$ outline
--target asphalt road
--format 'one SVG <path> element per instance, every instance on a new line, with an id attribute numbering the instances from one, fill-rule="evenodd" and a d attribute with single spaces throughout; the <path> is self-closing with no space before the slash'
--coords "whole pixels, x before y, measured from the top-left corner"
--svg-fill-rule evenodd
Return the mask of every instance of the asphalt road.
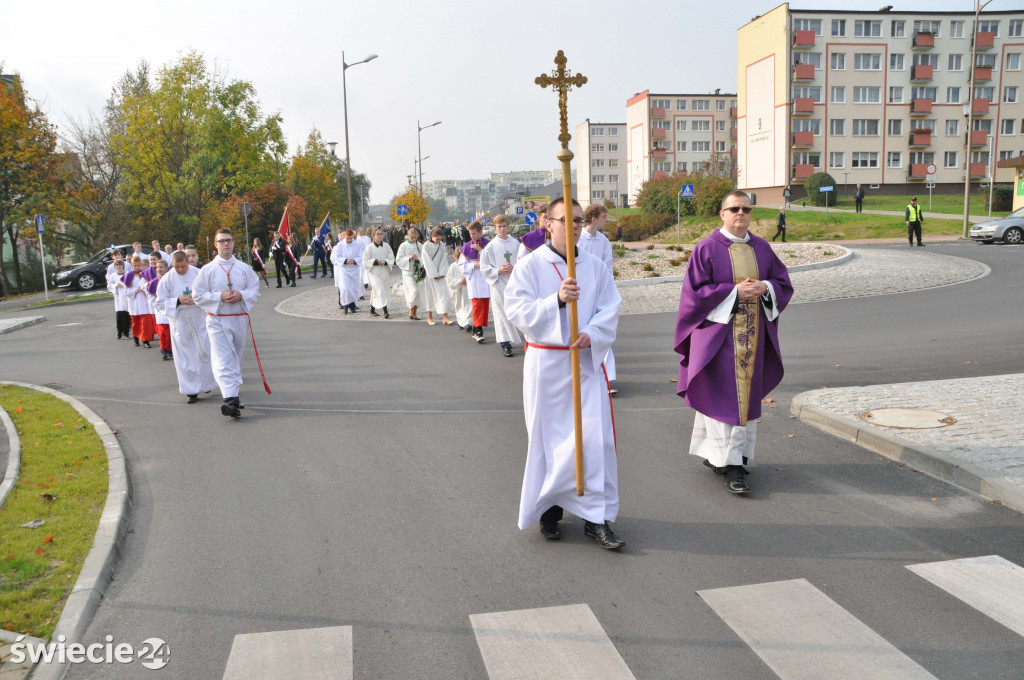
<path id="1" fill-rule="evenodd" d="M 991 265 L 993 274 L 971 283 L 914 293 L 792 306 L 781 319 L 787 374 L 761 424 L 750 497 L 731 497 L 720 480 L 686 453 L 693 415 L 674 394 L 673 314 L 624 316 L 616 345 L 620 394 L 616 401 L 622 512 L 614 528 L 629 543 L 620 555 L 603 551 L 582 535 L 581 523 L 566 521 L 561 543 L 545 543 L 534 528 L 519 533 L 516 521 L 526 440 L 521 410 L 521 358 L 504 359 L 493 342 L 479 347 L 456 329 L 398 322 L 354 323 L 297 319 L 273 313 L 275 303 L 316 283 L 305 278 L 299 290 L 265 290 L 253 323 L 273 395 L 263 393 L 251 354 L 245 364 L 245 416 L 236 423 L 221 417 L 216 398 L 188 407 L 177 393 L 172 366 L 156 353 L 114 341 L 113 311 L 103 302 L 47 310 L 48 322 L 0 338 L 0 375 L 7 379 L 63 385 L 118 429 L 130 466 L 135 502 L 126 549 L 114 583 L 85 640 L 138 643 L 152 636 L 168 641 L 173 659 L 157 678 L 221 678 L 235 634 L 352 625 L 355 678 L 487 678 L 468 617 L 475 614 L 586 602 L 637 679 L 778 677 L 694 592 L 700 590 L 804 578 L 938 678 L 1020 678 L 1022 638 L 907 571 L 908 564 L 996 554 L 1024 566 L 1024 520 L 1018 515 L 790 419 L 790 397 L 807 389 L 1020 372 L 1024 248 L 931 245 L 935 251 L 979 259 Z M 72 667 L 69 679 L 149 677 L 150 671 L 136 665 Z"/>

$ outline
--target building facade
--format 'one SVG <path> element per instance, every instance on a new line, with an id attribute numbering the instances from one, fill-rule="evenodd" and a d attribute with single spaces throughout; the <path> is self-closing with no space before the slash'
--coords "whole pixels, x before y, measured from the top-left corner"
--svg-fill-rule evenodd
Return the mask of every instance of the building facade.
<path id="1" fill-rule="evenodd" d="M 736 95 L 717 92 L 711 94 L 652 94 L 647 90 L 628 99 L 626 111 L 627 143 L 626 175 L 628 201 L 631 206 L 643 183 L 650 179 L 677 173 L 691 174 L 709 172 L 731 175 L 735 166 L 736 132 Z"/>
<path id="2" fill-rule="evenodd" d="M 873 11 L 792 10 L 785 3 L 738 29 L 738 186 L 759 194 L 760 202 L 780 203 L 784 186 L 792 184 L 794 197 L 802 196 L 801 184 L 814 172 L 827 171 L 848 192 L 858 183 L 876 192 L 894 194 L 915 193 L 933 182 L 938 192 L 962 190 L 966 171 L 973 182 L 987 182 L 991 170 L 997 182 L 1013 182 L 1013 171 L 995 168 L 996 161 L 1024 154 L 1024 105 L 1024 72 L 1020 71 L 1024 44 L 1024 11 L 982 12 L 975 32 L 973 12 L 897 12 L 889 8 Z"/>
<path id="3" fill-rule="evenodd" d="M 575 160 L 577 164 L 577 179 L 580 202 L 585 206 L 592 204 L 602 204 L 609 199 L 617 206 L 622 206 L 622 198 L 627 195 L 626 161 L 627 157 L 625 123 L 592 123 L 588 119 L 576 127 L 574 138 L 576 142 Z"/>

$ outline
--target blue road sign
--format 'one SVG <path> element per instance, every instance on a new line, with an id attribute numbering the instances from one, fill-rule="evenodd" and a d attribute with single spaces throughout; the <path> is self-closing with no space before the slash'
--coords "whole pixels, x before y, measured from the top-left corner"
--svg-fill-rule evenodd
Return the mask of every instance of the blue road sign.
<path id="1" fill-rule="evenodd" d="M 519 215 L 524 214 L 524 208 L 520 206 L 518 207 L 516 207 L 516 214 Z"/>
<path id="2" fill-rule="evenodd" d="M 399 204 L 397 207 L 397 215 L 408 215 L 408 204 Z"/>
<path id="3" fill-rule="evenodd" d="M 535 212 L 531 211 L 526 213 L 525 218 L 527 225 L 534 225 L 537 221 L 537 216 Z"/>
<path id="4" fill-rule="evenodd" d="M 691 184 L 681 185 L 680 197 L 686 199 L 690 199 L 694 198 L 694 185 Z"/>
<path id="5" fill-rule="evenodd" d="M 819 188 L 819 192 L 831 192 L 834 190 L 834 186 L 824 186 Z"/>
<path id="6" fill-rule="evenodd" d="M 44 234 L 44 223 L 45 219 L 44 215 L 40 214 L 36 214 L 34 219 L 36 228 L 39 234 Z"/>

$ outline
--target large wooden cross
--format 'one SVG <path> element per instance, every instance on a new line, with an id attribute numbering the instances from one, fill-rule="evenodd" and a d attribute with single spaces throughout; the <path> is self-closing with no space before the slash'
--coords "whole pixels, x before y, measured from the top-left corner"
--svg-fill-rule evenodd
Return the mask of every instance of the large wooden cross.
<path id="1" fill-rule="evenodd" d="M 551 75 L 543 74 L 535 78 L 535 83 L 544 88 L 551 84 L 553 90 L 558 91 L 558 101 L 560 116 L 561 132 L 558 138 L 563 148 L 567 150 L 571 136 L 568 132 L 567 109 L 567 96 L 573 86 L 578 88 L 587 83 L 587 77 L 577 73 L 573 75 L 566 68 L 567 60 L 563 51 L 559 50 L 554 60 L 558 67 Z"/>

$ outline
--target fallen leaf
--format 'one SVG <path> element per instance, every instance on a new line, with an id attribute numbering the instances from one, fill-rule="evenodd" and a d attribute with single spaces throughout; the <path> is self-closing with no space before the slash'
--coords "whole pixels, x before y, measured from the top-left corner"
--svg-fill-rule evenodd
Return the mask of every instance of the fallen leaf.
<path id="1" fill-rule="evenodd" d="M 20 407 L 16 407 L 15 412 L 17 414 L 19 414 L 23 412 L 23 407 L 19 406 Z"/>
<path id="2" fill-rule="evenodd" d="M 53 539 L 52 535 L 47 535 L 43 537 L 42 542 L 45 543 L 52 543 Z"/>
<path id="3" fill-rule="evenodd" d="M 677 379 L 676 378 L 672 378 L 668 380 L 670 381 L 668 382 L 673 383 L 677 383 Z"/>
<path id="4" fill-rule="evenodd" d="M 788 434 L 787 437 L 789 438 L 793 438 L 796 436 L 793 434 Z"/>
<path id="5" fill-rule="evenodd" d="M 57 497 L 57 494 L 47 494 L 43 493 L 45 494 L 40 494 L 40 498 L 47 501 L 55 501 Z"/>
<path id="6" fill-rule="evenodd" d="M 964 363 L 969 365 L 970 364 L 973 362 L 969 361 L 965 361 Z"/>
<path id="7" fill-rule="evenodd" d="M 842 367 L 842 364 L 837 364 L 834 366 L 838 367 Z"/>
<path id="8" fill-rule="evenodd" d="M 935 497 L 931 498 L 932 503 L 933 502 L 935 502 L 939 499 Z"/>
<path id="9" fill-rule="evenodd" d="M 41 548 L 36 548 L 34 552 L 37 556 L 40 556 L 46 553 L 45 549 Z"/>
<path id="10" fill-rule="evenodd" d="M 992 502 L 995 504 L 1000 505 L 1002 504 L 1000 500 L 996 499 L 992 499 L 994 500 Z"/>
<path id="11" fill-rule="evenodd" d="M 901 467 L 904 467 L 905 465 L 905 463 L 901 462 L 897 464 Z"/>
<path id="12" fill-rule="evenodd" d="M 4 629 L 10 632 L 14 632 L 16 627 L 12 624 L 7 624 Z"/>
<path id="13" fill-rule="evenodd" d="M 780 467 L 776 467 L 775 470 L 777 471 L 784 472 L 789 470 L 788 468 Z"/>

